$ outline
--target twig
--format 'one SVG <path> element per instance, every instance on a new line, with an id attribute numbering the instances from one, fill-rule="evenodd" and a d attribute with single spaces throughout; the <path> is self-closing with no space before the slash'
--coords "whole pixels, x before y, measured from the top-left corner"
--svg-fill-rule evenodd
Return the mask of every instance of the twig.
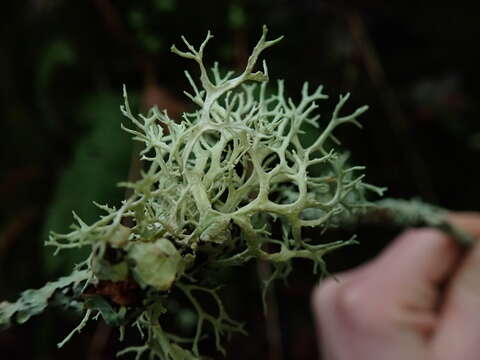
<path id="1" fill-rule="evenodd" d="M 415 199 L 411 200 L 395 199 L 386 199 L 375 202 L 375 206 L 346 220 L 346 225 L 358 225 L 365 224 L 397 226 L 404 228 L 425 226 L 437 228 L 454 238 L 461 246 L 467 248 L 473 245 L 476 241 L 472 236 L 450 221 L 448 217 L 448 211 L 444 209 L 425 203 Z"/>

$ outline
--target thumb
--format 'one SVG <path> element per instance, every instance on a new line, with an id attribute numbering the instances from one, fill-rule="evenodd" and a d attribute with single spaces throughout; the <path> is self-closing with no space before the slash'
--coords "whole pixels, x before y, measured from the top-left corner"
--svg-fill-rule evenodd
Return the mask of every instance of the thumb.
<path id="1" fill-rule="evenodd" d="M 478 315 L 480 307 L 480 244 L 476 244 L 465 256 L 455 273 L 452 277 L 446 291 L 444 304 L 440 310 L 440 319 L 435 335 L 432 340 L 432 351 L 436 359 L 456 359 L 469 360 L 478 359 L 480 326 L 480 316 Z M 480 236 L 480 216 L 473 214 L 450 214 L 450 221 L 476 237 Z"/>
<path id="2" fill-rule="evenodd" d="M 455 243 L 441 232 L 432 229 L 408 230 L 392 242 L 378 258 L 360 268 L 338 275 L 339 282 L 329 281 L 323 282 L 314 294 L 313 302 L 317 323 L 317 327 L 322 339 L 322 352 L 327 358 L 344 359 L 415 359 L 424 358 L 426 348 L 423 335 L 433 330 L 436 318 L 433 310 L 438 299 L 437 284 L 445 278 L 458 259 L 459 251 Z"/>
<path id="3" fill-rule="evenodd" d="M 371 265 L 371 272 L 378 275 L 371 277 L 371 281 L 376 282 L 381 288 L 384 295 L 383 299 L 390 303 L 390 305 L 401 310 L 430 310 L 434 308 L 438 299 L 437 286 L 447 278 L 456 264 L 460 254 L 460 250 L 453 240 L 439 231 L 432 229 L 407 230 L 395 240 Z"/>

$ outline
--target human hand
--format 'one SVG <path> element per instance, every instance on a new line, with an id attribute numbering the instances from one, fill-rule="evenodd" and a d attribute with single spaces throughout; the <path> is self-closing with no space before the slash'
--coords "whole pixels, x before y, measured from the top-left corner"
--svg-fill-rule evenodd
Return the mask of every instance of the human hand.
<path id="1" fill-rule="evenodd" d="M 328 279 L 313 291 L 312 304 L 315 315 L 321 350 L 323 360 L 457 360 L 480 360 L 480 243 L 464 254 L 452 238 L 437 230 L 431 229 L 407 230 L 401 235 L 376 259 L 356 269 L 334 276 L 339 280 Z M 480 215 L 468 213 L 450 215 L 451 222 L 476 237 L 480 237 Z"/>

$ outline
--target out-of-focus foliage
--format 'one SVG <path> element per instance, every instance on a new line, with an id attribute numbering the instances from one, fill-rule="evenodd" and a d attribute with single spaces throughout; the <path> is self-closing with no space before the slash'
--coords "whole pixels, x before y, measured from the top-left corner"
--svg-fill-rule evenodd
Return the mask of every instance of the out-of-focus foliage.
<path id="1" fill-rule="evenodd" d="M 44 227 L 44 238 L 48 238 L 48 231 L 66 232 L 70 227 L 72 218 L 71 214 L 73 210 L 87 222 L 92 222 L 101 214 L 100 210 L 92 204 L 93 199 L 101 203 L 111 202 L 116 203 L 124 197 L 124 191 L 112 185 L 122 181 L 128 172 L 131 156 L 132 146 L 128 135 L 119 128 L 120 117 L 113 109 L 118 108 L 118 96 L 105 92 L 89 95 L 82 101 L 73 117 L 87 129 L 78 142 L 75 149 L 71 163 L 64 171 L 59 180 L 48 211 Z M 49 275 L 60 274 L 67 267 L 72 266 L 85 258 L 86 252 L 72 252 L 52 257 L 52 248 L 45 248 L 46 271 Z"/>
<path id="2" fill-rule="evenodd" d="M 44 251 L 46 210 L 51 206 L 57 186 L 76 158 L 76 147 L 94 131 L 78 114 L 81 106 L 93 94 L 114 96 L 117 105 L 121 102 L 119 91 L 125 82 L 131 91 L 142 94 L 147 82 L 175 94 L 187 87 L 180 74 L 184 63 L 167 54 L 168 46 L 181 34 L 192 34 L 192 42 L 198 43 L 207 30 L 214 30 L 217 38 L 209 53 L 212 58 L 221 58 L 220 68 L 243 65 L 244 51 L 255 40 L 259 27 L 266 22 L 274 33 L 289 34 L 281 48 L 270 51 L 272 77 L 282 74 L 287 80 L 289 94 L 300 93 L 302 80 L 323 84 L 332 97 L 349 90 L 355 94 L 356 103 L 367 103 L 371 105 L 362 133 L 341 128 L 339 136 L 352 153 L 352 162 L 369 165 L 369 182 L 388 186 L 390 196 L 409 198 L 421 195 L 400 143 L 406 138 L 396 135 L 388 119 L 381 93 L 375 88 L 346 17 L 351 11 L 360 14 L 395 97 L 404 112 L 408 133 L 406 144 L 416 144 L 432 184 L 437 204 L 456 209 L 477 209 L 480 173 L 470 165 L 476 163 L 479 152 L 470 147 L 466 137 L 479 132 L 477 107 L 474 100 L 480 98 L 478 56 L 474 44 L 479 34 L 475 4 L 466 2 L 456 7 L 440 5 L 430 0 L 413 7 L 408 2 L 348 1 L 341 8 L 336 1 L 229 1 L 193 2 L 188 0 L 139 2 L 94 0 L 81 2 L 37 0 L 4 3 L 0 16 L 0 91 L 1 113 L 0 132 L 5 135 L 0 145 L 2 163 L 0 173 L 0 271 L 1 297 L 11 299 L 23 289 L 35 287 L 53 279 L 44 272 L 51 251 Z M 0 335 L 0 348 L 5 358 L 52 359 L 62 358 L 81 359 L 113 355 L 114 345 L 99 346 L 98 339 L 107 336 L 103 329 L 88 328 L 60 352 L 49 346 L 64 336 L 77 319 L 48 318 L 53 331 L 46 331 L 45 322 L 26 325 Z M 295 313 L 281 318 L 284 358 L 310 359 L 315 357 L 314 333 L 308 309 L 308 293 L 314 281 L 310 274 L 310 267 L 299 262 L 294 286 L 276 288 L 279 309 Z M 230 357 L 252 358 L 266 357 L 268 349 L 259 296 L 245 297 L 260 290 L 243 278 L 256 276 L 256 268 L 250 268 L 234 275 L 239 290 L 231 291 L 226 305 L 234 318 L 241 318 L 258 325 L 249 329 L 251 342 L 234 337 L 229 346 Z M 349 267 L 372 255 L 391 238 L 392 233 L 369 229 L 358 231 L 362 246 L 343 250 L 329 259 L 330 271 Z M 144 26 L 137 31 L 129 20 L 135 12 L 143 14 Z M 120 180 L 117 175 L 104 172 L 99 182 L 112 184 Z M 84 191 L 76 188 L 64 196 L 74 198 Z M 70 261 L 58 260 L 66 267 L 55 271 L 68 272 Z M 170 105 L 157 97 L 155 101 L 161 109 Z M 96 193 L 94 198 L 85 197 L 83 205 L 103 196 Z M 95 104 L 92 100 L 88 113 L 96 113 Z M 63 216 L 67 224 L 71 214 L 69 210 Z M 116 143 L 110 141 L 109 146 L 115 154 Z M 345 234 L 329 235 L 334 241 Z M 85 211 L 96 211 L 95 207 L 87 205 Z M 326 101 L 325 110 L 335 105 Z M 24 343 L 41 344 L 25 348 Z M 307 136 L 317 135 L 309 128 Z"/>

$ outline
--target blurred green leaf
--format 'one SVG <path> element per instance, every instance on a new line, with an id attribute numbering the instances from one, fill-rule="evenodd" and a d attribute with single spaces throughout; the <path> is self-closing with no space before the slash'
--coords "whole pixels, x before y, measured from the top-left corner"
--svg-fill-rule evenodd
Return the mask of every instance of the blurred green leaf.
<path id="1" fill-rule="evenodd" d="M 162 11 L 169 12 L 175 10 L 177 6 L 176 1 L 177 0 L 154 0 L 154 5 L 156 6 L 157 10 Z"/>
<path id="2" fill-rule="evenodd" d="M 65 39 L 58 39 L 51 42 L 43 51 L 40 57 L 37 73 L 36 84 L 38 90 L 47 88 L 49 80 L 55 69 L 59 66 L 68 66 L 76 63 L 76 56 L 73 48 Z"/>
<path id="3" fill-rule="evenodd" d="M 64 39 L 58 39 L 51 42 L 43 51 L 40 57 L 37 69 L 35 83 L 37 98 L 38 98 L 42 116 L 51 127 L 54 126 L 52 107 L 49 106 L 48 91 L 51 79 L 56 69 L 62 66 L 71 66 L 77 63 L 76 55 L 73 47 Z"/>
<path id="4" fill-rule="evenodd" d="M 150 53 L 157 53 L 163 49 L 164 45 L 163 40 L 154 35 L 148 34 L 149 33 L 144 33 L 140 35 L 144 48 Z"/>
<path id="5" fill-rule="evenodd" d="M 229 10 L 228 17 L 230 26 L 234 29 L 237 29 L 245 26 L 247 22 L 247 18 L 246 14 L 244 10 L 238 3 L 234 2 L 231 6 Z"/>
<path id="6" fill-rule="evenodd" d="M 131 27 L 135 29 L 139 29 L 144 28 L 146 24 L 145 15 L 140 11 L 136 10 L 132 10 L 128 15 L 128 21 Z"/>
<path id="7" fill-rule="evenodd" d="M 128 135 L 119 128 L 122 120 L 119 109 L 121 96 L 108 93 L 98 93 L 86 97 L 80 106 L 78 113 L 78 122 L 86 125 L 89 129 L 81 138 L 76 146 L 71 164 L 64 172 L 60 179 L 47 215 L 44 231 L 44 239 L 46 239 L 49 231 L 66 232 L 73 222 L 72 209 L 87 223 L 95 221 L 102 212 L 91 202 L 118 204 L 123 198 L 125 191 L 115 186 L 118 182 L 126 179 L 128 172 L 131 156 L 131 141 Z M 51 249 L 47 248 L 45 252 L 45 270 L 49 276 L 70 271 L 71 267 L 86 256 L 87 252 L 78 251 L 64 252 L 59 256 L 51 257 Z"/>

